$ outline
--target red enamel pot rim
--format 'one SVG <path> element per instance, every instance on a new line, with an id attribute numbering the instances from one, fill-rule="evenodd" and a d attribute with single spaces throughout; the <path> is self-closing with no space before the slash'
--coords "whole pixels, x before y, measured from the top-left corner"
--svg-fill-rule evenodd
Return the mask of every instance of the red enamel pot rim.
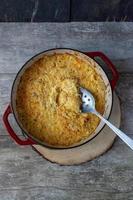
<path id="1" fill-rule="evenodd" d="M 27 61 L 18 72 L 15 78 L 12 86 L 11 95 L 11 103 L 6 110 L 3 116 L 3 120 L 6 128 L 11 137 L 14 139 L 17 144 L 22 145 L 29 145 L 38 144 L 42 145 L 46 147 L 57 149 L 65 149 L 72 148 L 83 145 L 84 144 L 88 142 L 97 136 L 101 131 L 104 127 L 105 124 L 102 124 L 98 131 L 93 134 L 85 140 L 79 143 L 72 146 L 66 147 L 58 147 L 49 145 L 46 143 L 40 141 L 36 138 L 31 135 L 27 132 L 19 121 L 16 114 L 14 100 L 15 92 L 15 88 L 17 84 L 18 79 L 21 77 L 25 68 L 30 67 L 30 64 L 37 60 L 41 57 L 46 54 L 58 52 L 62 53 L 64 52 L 75 53 L 79 55 L 80 57 L 82 56 L 85 60 L 86 58 L 89 62 L 93 61 L 94 64 L 95 62 L 96 71 L 97 69 L 100 74 L 101 72 L 102 77 L 108 88 L 108 91 L 109 95 L 107 95 L 108 101 L 110 102 L 107 106 L 107 115 L 104 117 L 109 118 L 112 109 L 113 101 L 113 93 L 112 95 L 115 86 L 118 80 L 119 75 L 114 65 L 113 64 L 106 55 L 101 52 L 82 52 L 77 50 L 65 48 L 57 48 L 53 49 L 50 49 L 37 54 Z M 27 136 L 25 140 L 20 139 L 14 131 L 11 126 L 9 122 L 8 117 L 12 112 L 18 125 L 21 129 L 23 133 Z M 94 59 L 95 57 L 99 57 L 106 63 L 107 67 L 111 70 L 113 79 L 109 81 L 109 80 L 106 74 L 102 68 Z"/>

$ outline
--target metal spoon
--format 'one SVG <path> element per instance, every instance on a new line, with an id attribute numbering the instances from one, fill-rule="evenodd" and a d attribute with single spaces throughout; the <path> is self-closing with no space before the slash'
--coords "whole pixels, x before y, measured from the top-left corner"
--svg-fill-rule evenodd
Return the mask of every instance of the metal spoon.
<path id="1" fill-rule="evenodd" d="M 100 115 L 102 114 L 98 113 L 95 107 L 95 100 L 93 96 L 89 91 L 84 88 L 80 87 L 80 90 L 82 102 L 82 107 L 81 109 L 83 113 L 87 113 L 90 112 L 96 115 L 111 128 L 125 143 L 133 150 L 133 140 L 130 138 L 123 132 L 119 129 L 117 128 L 102 116 Z"/>

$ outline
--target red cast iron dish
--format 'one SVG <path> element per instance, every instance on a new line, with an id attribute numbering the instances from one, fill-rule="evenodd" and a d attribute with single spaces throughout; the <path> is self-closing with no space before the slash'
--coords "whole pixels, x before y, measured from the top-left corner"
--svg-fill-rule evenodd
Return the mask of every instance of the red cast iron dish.
<path id="1" fill-rule="evenodd" d="M 11 92 L 11 102 L 8 106 L 4 113 L 3 117 L 3 121 L 7 130 L 9 134 L 17 144 L 22 145 L 28 145 L 39 144 L 50 148 L 54 148 L 65 149 L 62 147 L 50 146 L 50 145 L 39 140 L 28 133 L 22 125 L 19 120 L 17 116 L 15 100 L 16 94 L 16 90 L 21 77 L 26 69 L 29 67 L 36 61 L 45 55 L 47 55 L 57 53 L 66 53 L 75 54 L 81 58 L 85 59 L 93 65 L 98 73 L 101 75 L 106 86 L 105 99 L 105 110 L 103 115 L 105 118 L 109 118 L 111 112 L 113 101 L 113 91 L 115 87 L 119 77 L 119 75 L 114 65 L 113 64 L 106 55 L 101 52 L 81 52 L 77 50 L 62 48 L 58 48 L 60 49 L 52 49 L 45 51 L 42 52 L 36 55 L 26 62 L 23 66 L 19 71 L 14 81 Z M 24 140 L 20 138 L 17 135 L 14 131 L 9 122 L 8 118 L 10 114 L 13 114 L 19 127 L 20 127 L 23 133 L 27 136 Z M 70 148 L 76 147 L 82 145 L 91 140 L 98 135 L 103 128 L 105 124 L 101 121 L 94 133 L 90 135 L 87 139 L 80 142 L 71 146 L 65 148 Z M 94 59 L 94 58 L 98 57 L 103 60 L 106 65 L 112 73 L 112 79 L 109 81 L 106 74 L 102 68 Z"/>

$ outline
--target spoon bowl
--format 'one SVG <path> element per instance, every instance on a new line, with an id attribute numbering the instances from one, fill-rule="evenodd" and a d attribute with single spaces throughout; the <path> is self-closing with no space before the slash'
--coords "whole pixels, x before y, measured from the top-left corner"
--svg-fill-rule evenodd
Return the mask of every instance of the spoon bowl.
<path id="1" fill-rule="evenodd" d="M 80 87 L 80 91 L 81 95 L 82 104 L 81 108 L 82 112 L 86 113 L 90 112 L 94 112 L 95 110 L 95 100 L 93 96 L 89 91 L 84 88 Z"/>

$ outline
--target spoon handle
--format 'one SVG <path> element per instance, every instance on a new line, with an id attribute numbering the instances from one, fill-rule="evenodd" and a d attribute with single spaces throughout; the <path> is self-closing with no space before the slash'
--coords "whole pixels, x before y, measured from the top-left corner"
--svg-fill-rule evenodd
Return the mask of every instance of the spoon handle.
<path id="1" fill-rule="evenodd" d="M 133 140 L 129 137 L 123 132 L 121 130 L 117 128 L 102 116 L 96 111 L 94 111 L 94 115 L 95 114 L 103 121 L 118 135 L 133 151 Z"/>

